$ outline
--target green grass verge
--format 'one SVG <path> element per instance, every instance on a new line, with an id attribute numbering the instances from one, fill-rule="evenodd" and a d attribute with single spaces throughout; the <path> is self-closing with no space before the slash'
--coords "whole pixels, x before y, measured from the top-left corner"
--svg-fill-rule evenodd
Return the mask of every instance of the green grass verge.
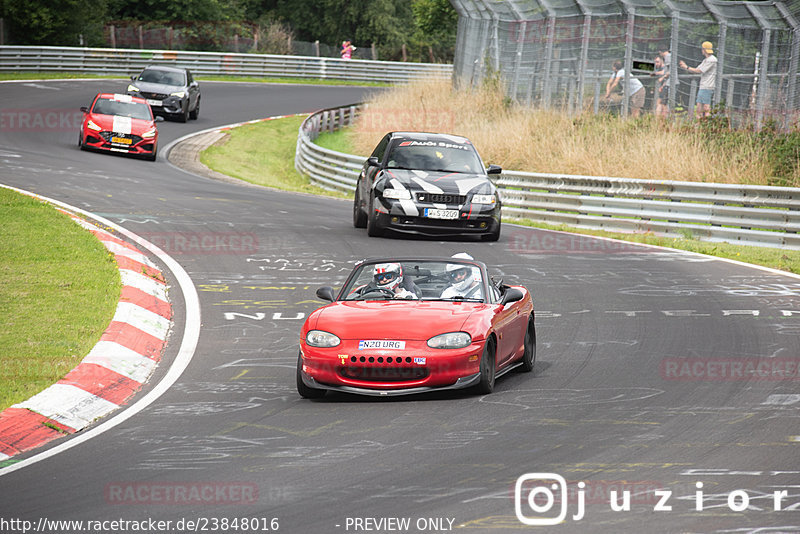
<path id="1" fill-rule="evenodd" d="M 288 191 L 302 192 L 342 198 L 350 198 L 347 194 L 333 192 L 310 184 L 309 179 L 298 172 L 294 166 L 297 135 L 300 125 L 306 117 L 300 116 L 261 122 L 234 128 L 223 141 L 201 152 L 200 159 L 203 164 L 215 171 L 255 184 Z"/>
<path id="2" fill-rule="evenodd" d="M 0 411 L 37 393 L 56 382 L 79 363 L 99 339 L 114 315 L 121 289 L 120 277 L 113 257 L 93 235 L 47 204 L 4 188 L 0 188 L 0 311 L 3 325 L 0 333 Z"/>
<path id="3" fill-rule="evenodd" d="M 351 130 L 347 129 L 344 129 L 329 133 L 328 132 L 320 134 L 318 138 L 315 140 L 315 144 L 328 149 L 350 154 L 354 154 L 351 139 L 353 135 Z"/>

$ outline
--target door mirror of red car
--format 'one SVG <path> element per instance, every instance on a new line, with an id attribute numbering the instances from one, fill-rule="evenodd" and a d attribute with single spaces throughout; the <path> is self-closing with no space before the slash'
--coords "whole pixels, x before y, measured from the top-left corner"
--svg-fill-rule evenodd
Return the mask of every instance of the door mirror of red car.
<path id="1" fill-rule="evenodd" d="M 80 106 L 80 111 L 84 112 L 85 113 L 89 112 L 88 111 L 88 107 L 86 106 L 82 106 L 81 108 Z"/>
<path id="2" fill-rule="evenodd" d="M 157 122 L 161 122 L 165 120 L 163 116 L 157 115 L 154 117 L 154 121 Z"/>
<path id="3" fill-rule="evenodd" d="M 509 303 L 516 302 L 522 299 L 524 295 L 521 290 L 511 287 L 507 287 L 503 293 L 500 304 L 504 306 Z"/>
<path id="4" fill-rule="evenodd" d="M 332 288 L 328 286 L 324 286 L 316 289 L 316 295 L 319 299 L 328 301 L 332 302 L 335 300 L 334 293 Z"/>
<path id="5" fill-rule="evenodd" d="M 492 164 L 490 164 L 487 170 L 487 174 L 501 174 L 502 172 L 502 167 L 498 165 Z"/>

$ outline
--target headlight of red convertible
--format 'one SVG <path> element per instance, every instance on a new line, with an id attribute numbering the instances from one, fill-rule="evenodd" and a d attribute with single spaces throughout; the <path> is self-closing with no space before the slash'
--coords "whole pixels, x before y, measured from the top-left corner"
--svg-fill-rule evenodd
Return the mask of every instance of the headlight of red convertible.
<path id="1" fill-rule="evenodd" d="M 467 347 L 471 344 L 471 336 L 465 332 L 452 332 L 438 335 L 431 338 L 426 342 L 428 346 L 435 349 L 455 349 Z"/>
<path id="2" fill-rule="evenodd" d="M 334 347 L 340 344 L 340 339 L 335 335 L 326 331 L 316 330 L 310 330 L 306 335 L 306 342 L 309 346 L 321 348 L 325 348 Z"/>

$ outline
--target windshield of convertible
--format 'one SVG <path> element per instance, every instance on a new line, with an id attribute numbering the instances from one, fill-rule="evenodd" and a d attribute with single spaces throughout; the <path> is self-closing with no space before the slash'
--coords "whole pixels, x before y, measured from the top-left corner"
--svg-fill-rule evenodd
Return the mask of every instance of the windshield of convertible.
<path id="1" fill-rule="evenodd" d="M 467 143 L 454 143 L 442 141 L 423 141 L 405 140 L 394 146 L 388 156 L 387 163 L 387 168 L 450 172 L 459 173 L 483 173 L 482 165 L 476 151 L 472 145 Z"/>
<path id="2" fill-rule="evenodd" d="M 359 266 L 341 293 L 343 300 L 435 300 L 484 302 L 484 283 L 480 267 L 473 264 L 457 260 L 389 261 L 382 263 L 369 263 Z"/>

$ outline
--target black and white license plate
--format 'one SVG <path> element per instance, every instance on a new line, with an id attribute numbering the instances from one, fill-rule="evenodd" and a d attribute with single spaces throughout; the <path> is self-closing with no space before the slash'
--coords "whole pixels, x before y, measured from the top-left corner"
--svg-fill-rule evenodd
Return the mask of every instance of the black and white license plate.
<path id="1" fill-rule="evenodd" d="M 429 218 L 451 220 L 455 220 L 459 218 L 459 210 L 429 208 L 425 208 L 424 212 L 424 216 Z"/>

